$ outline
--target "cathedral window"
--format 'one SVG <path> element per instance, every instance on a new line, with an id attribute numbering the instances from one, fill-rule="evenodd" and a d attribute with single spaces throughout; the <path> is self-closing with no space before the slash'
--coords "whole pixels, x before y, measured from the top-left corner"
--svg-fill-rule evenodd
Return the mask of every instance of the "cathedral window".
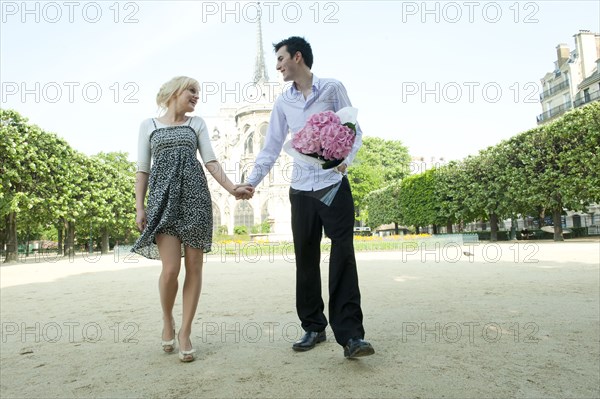
<path id="1" fill-rule="evenodd" d="M 253 148 L 253 140 L 254 132 L 251 132 L 248 136 L 245 142 L 244 151 L 245 154 L 252 154 L 254 153 Z"/>
<path id="2" fill-rule="evenodd" d="M 251 228 L 254 224 L 254 211 L 252 205 L 247 201 L 238 201 L 235 209 L 234 220 L 234 226 L 245 226 Z"/>

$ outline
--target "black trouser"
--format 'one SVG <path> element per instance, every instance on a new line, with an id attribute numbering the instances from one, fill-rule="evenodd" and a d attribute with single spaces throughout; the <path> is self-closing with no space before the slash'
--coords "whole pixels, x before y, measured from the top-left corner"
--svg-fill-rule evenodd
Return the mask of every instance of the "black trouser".
<path id="1" fill-rule="evenodd" d="M 360 295 L 353 243 L 354 209 L 353 199 L 348 181 L 345 176 L 331 205 L 327 206 L 318 199 L 302 194 L 290 194 L 292 217 L 292 227 L 296 260 L 296 307 L 304 331 L 316 332 L 323 331 L 327 325 L 327 320 L 324 314 L 324 304 L 321 293 L 320 248 L 323 227 L 326 234 L 331 240 L 331 250 L 329 260 L 329 313 L 330 323 L 337 342 L 344 347 L 350 338 L 364 338 L 363 317 L 360 305 Z"/>

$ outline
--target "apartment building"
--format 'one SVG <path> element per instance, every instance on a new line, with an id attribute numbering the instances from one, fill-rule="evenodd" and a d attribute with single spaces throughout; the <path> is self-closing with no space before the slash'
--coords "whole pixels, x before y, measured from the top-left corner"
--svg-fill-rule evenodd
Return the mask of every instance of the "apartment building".
<path id="1" fill-rule="evenodd" d="M 600 63 L 600 34 L 581 29 L 574 37 L 575 49 L 571 51 L 567 44 L 560 44 L 556 47 L 557 59 L 554 63 L 554 70 L 548 73 L 541 79 L 542 89 L 540 100 L 543 112 L 537 116 L 537 124 L 543 124 L 559 116 L 569 110 L 583 105 L 592 101 L 597 101 L 600 97 L 600 76 L 598 71 Z"/>

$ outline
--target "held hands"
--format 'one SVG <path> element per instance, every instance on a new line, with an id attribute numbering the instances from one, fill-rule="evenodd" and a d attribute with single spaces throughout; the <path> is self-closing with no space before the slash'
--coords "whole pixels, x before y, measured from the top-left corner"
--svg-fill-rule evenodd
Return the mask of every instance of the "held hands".
<path id="1" fill-rule="evenodd" d="M 252 198 L 254 194 L 254 187 L 247 183 L 243 184 L 239 184 L 235 185 L 232 191 L 232 193 L 236 198 L 236 200 L 247 200 Z"/>

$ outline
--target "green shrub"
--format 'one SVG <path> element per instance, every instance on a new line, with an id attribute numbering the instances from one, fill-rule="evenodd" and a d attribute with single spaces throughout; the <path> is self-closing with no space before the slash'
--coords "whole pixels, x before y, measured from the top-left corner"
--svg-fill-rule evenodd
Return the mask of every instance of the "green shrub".
<path id="1" fill-rule="evenodd" d="M 248 230 L 246 226 L 244 225 L 240 225 L 242 226 L 235 226 L 234 229 L 234 234 L 237 235 L 244 235 L 248 234 Z"/>
<path id="2" fill-rule="evenodd" d="M 264 221 L 260 226 L 260 233 L 270 233 L 271 224 L 266 221 Z"/>

